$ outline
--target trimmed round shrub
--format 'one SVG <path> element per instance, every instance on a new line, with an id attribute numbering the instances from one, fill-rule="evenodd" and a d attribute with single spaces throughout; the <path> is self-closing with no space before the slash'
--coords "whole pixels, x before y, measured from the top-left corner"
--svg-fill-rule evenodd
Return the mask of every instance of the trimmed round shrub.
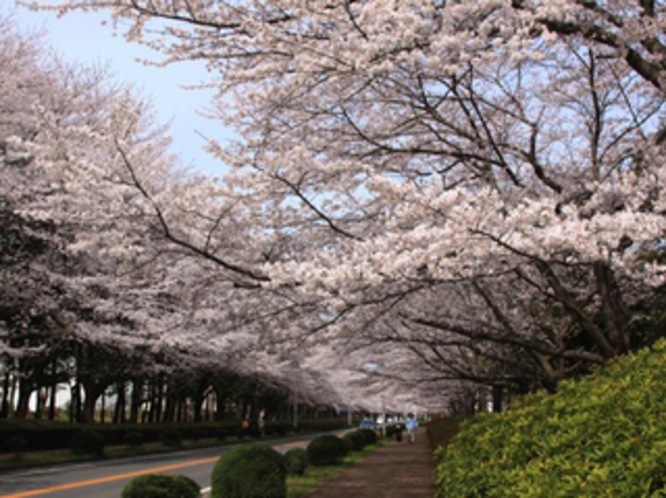
<path id="1" fill-rule="evenodd" d="M 97 432 L 89 430 L 81 430 L 72 437 L 70 441 L 70 447 L 73 453 L 77 455 L 87 455 L 102 456 L 104 452 L 105 441 L 103 437 Z"/>
<path id="2" fill-rule="evenodd" d="M 351 444 L 351 449 L 354 451 L 361 451 L 367 444 L 365 435 L 358 430 L 349 432 L 344 435 L 343 439 L 349 440 Z"/>
<path id="3" fill-rule="evenodd" d="M 138 431 L 130 431 L 124 435 L 123 440 L 124 444 L 133 448 L 137 448 L 143 445 L 144 441 L 144 436 L 142 432 Z"/>
<path id="4" fill-rule="evenodd" d="M 345 454 L 353 453 L 354 449 L 354 442 L 353 444 L 352 439 L 349 435 L 349 432 L 341 437 L 342 440 L 345 448 Z"/>
<path id="5" fill-rule="evenodd" d="M 371 444 L 375 444 L 377 441 L 377 435 L 375 431 L 370 429 L 361 429 L 357 432 L 360 432 L 364 437 L 367 445 Z"/>
<path id="6" fill-rule="evenodd" d="M 12 453 L 16 459 L 20 459 L 22 453 L 28 449 L 29 445 L 28 439 L 24 436 L 13 436 L 4 441 L 2 445 L 2 452 Z"/>
<path id="7" fill-rule="evenodd" d="M 347 453 L 345 445 L 342 439 L 332 435 L 324 435 L 312 440 L 307 447 L 307 452 L 308 460 L 312 465 L 319 466 L 329 465 L 338 463 Z"/>
<path id="8" fill-rule="evenodd" d="M 291 475 L 296 475 L 300 476 L 304 474 L 306 468 L 308 463 L 307 451 L 302 448 L 292 448 L 285 453 L 284 456 L 286 464 L 287 473 Z"/>
<path id="9" fill-rule="evenodd" d="M 611 496 L 615 497 L 664 496 L 666 476 L 666 427 L 664 416 L 666 411 L 666 341 L 662 340 L 649 349 L 617 359 L 578 381 L 569 380 L 559 383 L 556 394 L 538 393 L 515 399 L 510 409 L 503 413 L 477 415 L 466 423 L 450 444 L 440 447 L 436 453 L 439 497 L 477 496 L 492 497 L 523 496 Z"/>
<path id="10" fill-rule="evenodd" d="M 135 478 L 128 482 L 122 491 L 121 498 L 200 498 L 200 488 L 198 484 L 188 477 L 162 474 L 147 474 Z"/>
<path id="11" fill-rule="evenodd" d="M 215 465 L 212 476 L 212 487 L 211 494 L 212 498 L 283 498 L 287 497 L 286 478 L 286 467 L 285 458 L 279 453 L 268 446 L 260 444 L 246 444 L 237 446 L 223 454 Z"/>
<path id="12" fill-rule="evenodd" d="M 182 443 L 182 439 L 180 434 L 177 430 L 173 429 L 168 429 L 163 431 L 160 435 L 160 442 L 164 445 L 170 447 L 179 447 Z"/>

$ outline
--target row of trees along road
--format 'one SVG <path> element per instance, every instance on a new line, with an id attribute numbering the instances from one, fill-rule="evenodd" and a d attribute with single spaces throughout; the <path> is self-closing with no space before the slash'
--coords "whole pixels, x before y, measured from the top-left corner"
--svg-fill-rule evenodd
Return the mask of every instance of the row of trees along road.
<path id="1" fill-rule="evenodd" d="M 68 301 L 79 301 L 62 327 L 100 342 L 160 344 L 200 358 L 245 356 L 231 368 L 250 370 L 330 401 L 377 405 L 379 390 L 395 406 L 444 407 L 474 385 L 494 388 L 498 407 L 503 393 L 543 388 L 555 390 L 558 382 L 654 340 L 663 324 L 665 200 L 663 109 L 666 61 L 664 4 L 653 0 L 579 1 L 314 0 L 234 1 L 70 0 L 40 3 L 45 10 L 107 9 L 123 28 L 128 41 L 152 46 L 164 63 L 203 59 L 219 92 L 212 104 L 212 115 L 240 138 L 224 143 L 210 139 L 209 150 L 231 171 L 215 179 L 180 170 L 165 150 L 166 131 L 148 125 L 147 109 L 128 91 L 60 75 L 7 140 L 4 170 L 27 175 L 39 170 L 38 181 L 17 181 L 8 195 L 23 221 L 58 228 L 47 239 L 77 261 L 75 274 L 67 273 L 66 264 L 49 266 Z M 13 167 L 16 157 L 30 158 L 26 167 Z M 4 92 L 9 105 L 28 106 Z M 370 361 L 379 367 L 367 372 L 360 367 Z"/>

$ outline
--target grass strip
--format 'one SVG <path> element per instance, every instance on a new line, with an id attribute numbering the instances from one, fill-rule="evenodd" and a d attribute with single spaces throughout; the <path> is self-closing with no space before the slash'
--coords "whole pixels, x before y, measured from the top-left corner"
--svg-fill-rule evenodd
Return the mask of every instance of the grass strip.
<path id="1" fill-rule="evenodd" d="M 339 474 L 346 468 L 361 460 L 385 444 L 382 440 L 377 443 L 366 446 L 363 450 L 347 455 L 340 464 L 327 466 L 308 466 L 303 476 L 288 476 L 287 483 L 288 498 L 299 498 L 316 489 Z"/>

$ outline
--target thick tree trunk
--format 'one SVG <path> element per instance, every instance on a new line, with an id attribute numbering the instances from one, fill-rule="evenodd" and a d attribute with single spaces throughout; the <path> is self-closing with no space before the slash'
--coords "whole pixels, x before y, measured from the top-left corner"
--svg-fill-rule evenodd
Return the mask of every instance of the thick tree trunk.
<path id="1" fill-rule="evenodd" d="M 11 375 L 8 368 L 6 369 L 4 377 L 3 384 L 2 405 L 0 409 L 0 418 L 4 419 L 8 418 L 9 412 L 9 406 L 10 384 Z"/>
<path id="2" fill-rule="evenodd" d="M 116 388 L 117 395 L 117 399 L 114 411 L 113 420 L 113 424 L 121 424 L 125 422 L 125 416 L 126 394 L 126 387 L 124 382 L 118 382 Z"/>
<path id="3" fill-rule="evenodd" d="M 33 391 L 33 386 L 32 382 L 28 379 L 21 379 L 18 389 L 19 395 L 15 413 L 15 417 L 18 418 L 23 419 L 27 417 L 29 408 L 29 400 L 31 395 Z"/>
<path id="4" fill-rule="evenodd" d="M 143 382 L 137 379 L 132 379 L 132 390 L 130 412 L 130 417 L 129 421 L 134 424 L 138 423 L 139 419 L 139 412 L 142 399 L 143 389 Z"/>
<path id="5" fill-rule="evenodd" d="M 54 357 L 51 364 L 51 376 L 52 376 L 49 394 L 48 420 L 53 421 L 55 420 L 56 410 L 56 400 L 58 380 L 57 377 L 57 358 Z"/>
<path id="6" fill-rule="evenodd" d="M 174 422 L 176 415 L 176 410 L 178 402 L 177 394 L 173 390 L 169 385 L 167 388 L 165 406 L 162 419 L 165 422 Z"/>
<path id="7" fill-rule="evenodd" d="M 100 386 L 84 386 L 85 396 L 80 421 L 86 423 L 94 423 L 95 421 L 94 417 L 96 404 L 103 390 Z"/>
<path id="8" fill-rule="evenodd" d="M 103 424 L 105 423 L 106 400 L 106 391 L 103 391 L 101 397 L 101 402 L 100 419 L 100 423 Z"/>
<path id="9" fill-rule="evenodd" d="M 496 386 L 492 386 L 492 411 L 498 413 L 503 411 L 503 387 L 494 385 Z"/>
<path id="10" fill-rule="evenodd" d="M 42 387 L 38 387 L 36 391 L 36 403 L 35 407 L 34 418 L 38 420 L 42 419 L 42 414 L 45 401 L 44 395 Z"/>

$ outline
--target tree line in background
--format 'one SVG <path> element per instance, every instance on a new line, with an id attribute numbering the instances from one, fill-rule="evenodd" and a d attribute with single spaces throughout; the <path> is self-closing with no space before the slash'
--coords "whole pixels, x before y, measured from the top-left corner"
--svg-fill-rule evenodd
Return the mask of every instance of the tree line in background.
<path id="1" fill-rule="evenodd" d="M 132 423 L 193 422 L 246 418 L 255 422 L 260 415 L 268 420 L 291 420 L 294 402 L 289 393 L 278 387 L 226 371 L 218 365 L 185 364 L 163 354 L 155 354 L 148 351 L 129 353 L 107 345 L 86 343 L 70 338 L 61 340 L 55 347 L 18 357 L 4 356 L 0 409 L 0 418 L 31 418 L 49 420 L 66 420 L 79 423 Z"/>
<path id="2" fill-rule="evenodd" d="M 48 339 L 4 342 L 7 357 L 18 358 L 63 333 L 96 343 L 169 352 L 191 363 L 217 361 L 231 372 L 264 376 L 314 399 L 365 406 L 456 408 L 479 405 L 478 389 L 489 392 L 497 409 L 507 394 L 544 388 L 555 392 L 558 383 L 651 342 L 663 334 L 666 215 L 663 112 L 666 59 L 664 5 L 653 1 L 584 2 L 480 1 L 366 1 L 184 2 L 163 4 L 150 1 L 120 0 L 109 11 L 127 26 L 127 40 L 153 46 L 170 63 L 203 59 L 218 90 L 211 114 L 240 137 L 223 143 L 211 138 L 208 148 L 230 171 L 213 179 L 184 170 L 168 152 L 167 131 L 151 122 L 149 109 L 126 87 L 114 85 L 98 70 L 77 70 L 44 58 L 33 43 L 6 25 L 2 105 L 7 117 L 3 122 L 3 284 L 2 322 L 9 338 L 42 327 Z M 41 6 L 61 11 L 108 7 L 98 0 L 73 0 Z M 151 30 L 153 20 L 174 29 Z"/>

